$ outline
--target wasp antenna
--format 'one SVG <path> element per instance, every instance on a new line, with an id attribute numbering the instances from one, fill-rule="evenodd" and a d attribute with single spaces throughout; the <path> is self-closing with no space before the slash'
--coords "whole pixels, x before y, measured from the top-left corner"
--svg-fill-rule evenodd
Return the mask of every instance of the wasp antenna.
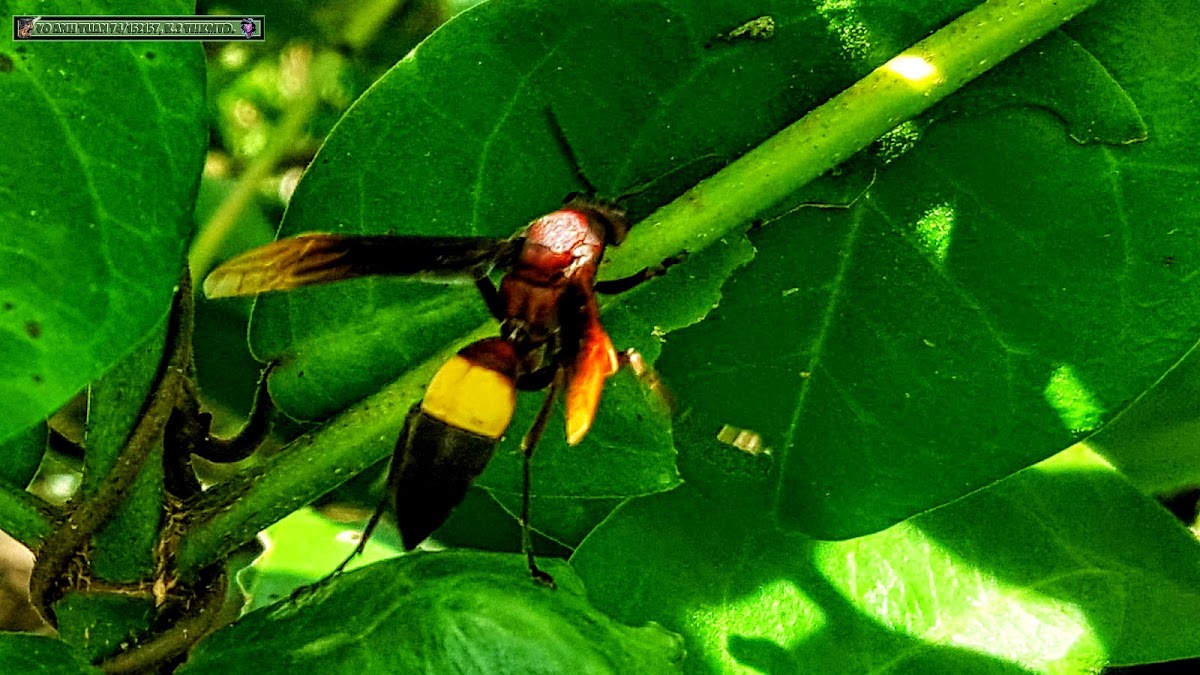
<path id="1" fill-rule="evenodd" d="M 618 202 L 643 193 L 661 181 L 707 159 L 720 158 L 721 156 L 715 153 L 707 153 L 668 170 L 649 180 L 631 188 L 612 200 Z"/>
<path id="2" fill-rule="evenodd" d="M 553 136 L 570 163 L 573 171 L 580 182 L 587 190 L 590 196 L 597 196 L 600 192 L 584 172 L 578 157 L 568 139 L 563 128 L 551 107 L 547 106 L 546 111 Z"/>

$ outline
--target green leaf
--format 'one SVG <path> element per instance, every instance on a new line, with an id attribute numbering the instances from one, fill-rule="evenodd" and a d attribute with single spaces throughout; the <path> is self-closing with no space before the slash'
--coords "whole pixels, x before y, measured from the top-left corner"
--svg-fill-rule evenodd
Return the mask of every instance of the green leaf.
<path id="1" fill-rule="evenodd" d="M 1195 338 L 1195 294 L 1180 275 L 1165 277 L 1155 236 L 1188 231 L 1195 219 L 1167 219 L 1154 210 L 1173 171 L 1187 172 L 1189 156 L 1173 156 L 1185 135 L 1148 113 L 1163 107 L 1182 116 L 1183 84 L 1146 89 L 1157 72 L 1134 54 L 1121 7 L 1050 39 L 886 142 L 795 196 L 798 205 L 851 184 L 871 186 L 836 209 L 788 209 L 751 234 L 758 258 L 732 275 L 716 314 L 672 334 L 662 369 L 682 400 L 678 445 L 720 452 L 715 436 L 726 425 L 760 432 L 777 457 L 776 471 L 758 484 L 784 519 L 822 537 L 845 537 L 873 531 L 961 496 L 1047 456 L 1099 427 L 1165 371 Z M 379 82 L 341 122 L 301 184 L 282 232 L 312 231 L 506 235 L 554 202 L 577 178 L 544 118 L 551 105 L 587 174 L 609 192 L 651 181 L 635 217 L 869 69 L 897 50 L 948 18 L 925 6 L 897 11 L 892 3 L 770 9 L 778 27 L 771 40 L 720 40 L 750 17 L 732 4 L 699 8 L 620 2 L 598 8 L 513 2 L 485 5 L 456 19 Z M 482 311 L 472 292 L 370 279 L 262 299 L 251 327 L 260 357 L 286 359 L 271 390 L 288 414 L 318 418 L 360 398 L 461 337 Z M 1130 20 L 1163 46 L 1187 44 L 1194 28 L 1152 7 Z M 538 493 L 614 497 L 574 470 Z M 405 407 L 390 399 L 369 430 L 373 447 L 398 427 Z M 709 489 L 726 478 L 700 461 L 686 477 Z M 521 42 L 504 37 L 527 25 L 570 26 Z M 1083 140 L 1148 141 L 1136 146 L 1081 145 Z M 1143 182 L 1134 174 L 1161 168 L 1167 180 Z M 494 469 L 510 487 L 513 468 L 500 459 Z M 629 323 L 653 326 L 655 306 Z M 617 305 L 605 318 L 616 326 L 626 310 Z M 798 73 L 814 74 L 797 96 Z M 1106 368 L 1115 353 L 1130 367 Z M 644 409 L 622 408 L 626 421 Z M 749 173 L 744 194 L 757 194 Z"/>
<path id="2" fill-rule="evenodd" d="M 927 119 L 944 119 L 954 115 L 969 114 L 1014 105 L 1040 107 L 1061 118 L 1070 137 L 1080 143 L 1128 144 L 1147 140 L 1148 129 L 1134 101 L 1099 60 L 1081 44 L 1060 30 L 1039 41 L 1035 47 L 1017 54 L 976 84 L 962 91 L 930 114 Z"/>
<path id="3" fill-rule="evenodd" d="M 1195 404 L 1200 398 L 1200 350 L 1194 350 L 1138 401 L 1109 425 L 1087 441 L 1089 447 L 1101 454 L 1142 490 L 1151 494 L 1164 494 L 1186 490 L 1200 484 L 1200 408 Z"/>
<path id="4" fill-rule="evenodd" d="M 1186 108 L 1194 93 L 1174 75 L 1200 40 L 1200 28 L 1166 3 L 1106 3 L 968 87 L 910 127 L 904 142 L 881 150 L 872 188 L 848 209 L 800 209 L 750 234 L 758 256 L 727 283 L 721 305 L 705 323 L 675 333 L 659 365 L 690 414 L 675 427 L 677 445 L 720 455 L 715 436 L 725 424 L 756 431 L 775 452 L 777 471 L 758 488 L 769 492 L 780 518 L 822 538 L 844 538 L 871 532 L 964 495 L 1072 444 L 1110 420 L 1181 358 L 1200 335 L 1200 292 L 1190 278 L 1200 259 L 1187 254 L 1200 232 L 1200 198 L 1191 186 L 1200 165 L 1190 147 L 1200 128 L 1200 119 Z M 683 477 L 713 487 L 726 479 L 719 466 L 697 459 Z M 1131 143 L 1126 145 L 1081 144 L 1071 136 Z"/>
<path id="5" fill-rule="evenodd" d="M 647 391 L 630 372 L 622 372 L 610 380 L 592 430 L 583 443 L 574 447 L 567 446 L 561 404 L 557 406 L 533 462 L 533 493 L 540 496 L 593 498 L 647 494 L 673 488 L 679 481 L 675 466 L 675 452 L 671 441 L 669 419 L 662 409 L 654 410 L 653 392 Z M 521 456 L 519 445 L 541 402 L 537 395 L 521 397 L 514 423 L 492 462 L 478 481 L 482 487 L 512 491 L 521 485 Z M 579 471 L 580 464 L 590 464 L 592 468 L 586 472 Z M 640 411 L 635 415 L 629 414 L 630 409 Z"/>
<path id="6" fill-rule="evenodd" d="M 0 633 L 0 665 L 6 672 L 35 674 L 59 675 L 67 673 L 101 673 L 98 668 L 93 667 L 76 652 L 61 641 L 49 637 L 18 633 Z"/>
<path id="7" fill-rule="evenodd" d="M 0 481 L 17 490 L 24 490 L 35 475 L 47 448 L 49 429 L 47 424 L 40 422 L 18 433 L 0 444 Z"/>
<path id="8" fill-rule="evenodd" d="M 6 152 L 0 164 L 0 298 L 0 441 L 44 418 L 122 357 L 167 313 L 192 225 L 192 204 L 207 142 L 204 114 L 204 71 L 201 48 L 193 43 L 6 43 L 0 47 L 0 125 L 20 137 L 19 151 Z M 44 3 L 0 2 L 0 14 L 103 14 L 112 7 L 100 2 Z M 164 1 L 138 4 L 138 11 L 153 14 L 191 14 L 190 3 Z"/>
<path id="9" fill-rule="evenodd" d="M 197 380 L 208 406 L 245 413 L 251 407 L 261 366 L 250 354 L 246 339 L 251 303 L 251 299 L 209 300 L 197 288 L 194 300 L 195 312 L 195 330 L 193 336 Z M 220 247 L 211 252 L 216 261 L 222 261 L 241 251 L 268 243 L 273 239 L 275 224 L 268 221 L 259 203 L 255 200 L 242 212 Z M 219 207 L 234 191 L 234 181 L 205 177 L 201 181 L 196 201 L 195 218 L 197 223 L 207 223 Z M 230 418 L 218 414 L 213 420 L 221 436 L 233 434 L 241 420 L 237 418 L 233 429 L 221 428 L 221 422 Z M 197 275 L 203 272 L 196 268 L 193 241 L 192 274 Z M 271 12 L 267 9 L 246 14 Z M 276 27 L 272 22 L 272 35 Z"/>
<path id="10" fill-rule="evenodd" d="M 155 617 L 154 600 L 146 595 L 134 595 L 98 590 L 67 592 L 61 601 L 56 604 L 55 611 L 59 618 L 59 636 L 67 643 L 78 649 L 90 659 L 97 660 L 107 657 L 121 650 L 137 636 L 144 634 Z"/>
<path id="11" fill-rule="evenodd" d="M 1103 666 L 1183 658 L 1200 655 L 1200 631 L 1190 613 L 1200 595 L 1199 545 L 1182 526 L 1092 454 L 1080 449 L 1055 457 L 955 503 L 873 535 L 840 542 L 821 542 L 775 528 L 756 501 L 729 497 L 712 498 L 691 487 L 628 502 L 586 540 L 571 561 L 585 581 L 596 605 L 624 622 L 657 621 L 686 637 L 689 672 L 807 672 L 854 673 L 896 670 L 905 672 L 1062 673 L 1095 672 Z"/>
<path id="12" fill-rule="evenodd" d="M 633 628 L 617 624 L 588 606 L 580 583 L 561 562 L 550 567 L 560 585 L 555 591 L 531 582 L 522 556 L 446 552 L 408 556 L 383 562 L 344 575 L 282 603 L 248 615 L 202 642 L 179 673 L 293 673 L 302 668 L 324 673 L 401 672 L 520 672 L 543 673 L 580 672 L 676 672 L 682 657 L 678 638 L 656 626 Z"/>
<path id="13" fill-rule="evenodd" d="M 566 557 L 592 530 L 624 502 L 626 498 L 591 498 L 535 496 L 531 498 L 530 513 L 531 530 L 568 549 L 561 557 Z M 496 491 L 491 495 L 501 507 L 503 513 L 518 521 L 521 510 L 521 497 L 519 493 Z M 519 550 L 519 527 L 508 541 L 507 550 Z M 479 549 L 478 541 L 487 541 L 479 536 L 462 544 Z M 560 555 L 557 551 L 549 550 L 542 555 Z M 444 540 L 439 530 L 438 541 Z M 535 540 L 535 549 L 541 551 Z"/>
<path id="14" fill-rule="evenodd" d="M 789 78 L 773 66 L 802 54 L 788 49 L 811 37 L 800 34 L 776 44 L 750 45 L 748 60 L 759 67 L 738 75 L 722 67 L 738 58 L 738 48 L 708 51 L 687 38 L 690 31 L 709 36 L 745 11 L 728 5 L 688 19 L 697 25 L 672 24 L 675 9 L 650 5 L 549 8 L 526 2 L 483 7 L 453 22 L 376 85 L 331 135 L 291 204 L 282 234 L 311 230 L 508 236 L 532 217 L 555 208 L 569 191 L 580 187 L 546 120 L 546 105 L 553 107 L 592 180 L 620 189 L 645 186 L 658 201 L 737 153 L 787 119 L 783 113 L 729 127 L 725 138 L 701 130 L 712 120 L 691 120 L 692 148 L 678 146 L 659 120 L 672 112 L 660 102 L 642 99 L 642 85 L 612 79 L 608 67 L 572 56 L 573 49 L 601 50 L 630 65 L 639 59 L 656 65 L 647 73 L 673 100 L 707 96 L 704 102 L 731 110 L 749 98 L 778 98 Z M 429 357 L 483 322 L 487 313 L 473 288 L 446 289 L 392 279 L 368 279 L 261 298 L 252 319 L 251 341 L 260 359 L 284 359 L 271 377 L 271 395 L 284 412 L 303 419 L 328 415 Z M 582 447 L 568 450 L 562 442 L 561 421 L 556 418 L 536 458 L 534 490 L 539 497 L 593 499 L 645 494 L 675 486 L 674 452 L 664 419 L 634 381 L 621 377 L 609 387 L 594 430 Z M 605 306 L 605 316 L 620 347 L 637 346 L 653 360 L 667 331 L 699 321 L 718 301 L 721 282 L 753 254 L 746 241 L 733 238 L 672 269 L 668 276 Z M 480 484 L 503 493 L 511 506 L 519 483 L 520 459 L 514 450 L 537 407 L 536 397 L 525 397 L 511 433 Z M 576 71 L 613 101 L 627 114 L 636 110 L 642 132 L 622 140 L 631 150 L 610 156 L 608 133 L 621 128 L 612 110 L 592 111 L 573 106 L 579 82 L 563 73 Z M 560 22 L 559 17 L 589 18 L 604 31 L 582 33 L 576 28 L 548 38 L 564 56 L 546 59 L 542 46 L 506 41 L 501 26 Z M 437 72 L 472 72 L 482 49 L 497 66 L 461 87 L 445 88 Z M 550 536 L 576 542 L 590 520 L 561 524 Z M 462 121 L 469 115 L 470 143 L 464 145 L 463 129 L 443 116 Z M 785 107 L 797 114 L 807 99 L 789 99 Z M 527 86 L 513 86 L 512 70 L 523 71 Z M 672 59 L 646 53 L 665 46 L 671 49 Z M 713 80 L 701 88 L 694 78 L 699 72 Z M 665 30 L 673 35 L 664 44 L 654 33 Z M 628 157 L 624 165 L 606 166 L 615 157 Z M 586 473 L 577 470 L 581 460 L 596 468 Z M 364 161 L 378 170 L 362 172 Z M 513 113 L 497 115 L 507 105 Z"/>

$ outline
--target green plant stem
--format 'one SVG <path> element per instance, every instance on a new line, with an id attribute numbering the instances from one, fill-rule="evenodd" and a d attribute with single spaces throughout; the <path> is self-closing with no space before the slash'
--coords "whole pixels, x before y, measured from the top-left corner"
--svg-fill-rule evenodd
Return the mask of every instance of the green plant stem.
<path id="1" fill-rule="evenodd" d="M 481 327 L 376 393 L 349 407 L 330 422 L 290 443 L 277 454 L 236 478 L 207 491 L 193 509 L 202 520 L 189 527 L 183 538 L 177 559 L 180 577 L 189 579 L 212 561 L 252 539 L 258 532 L 339 485 L 392 453 L 401 427 L 410 407 L 421 397 L 426 385 L 439 366 L 465 344 L 496 334 L 495 323 Z"/>
<path id="2" fill-rule="evenodd" d="M 144 412 L 141 404 L 158 386 L 160 363 L 167 348 L 169 316 L 165 316 L 134 351 L 91 386 L 83 481 L 80 489 L 83 496 L 93 496 L 120 460 L 131 432 Z M 131 583 L 151 577 L 155 568 L 155 545 L 163 512 L 161 447 L 155 442 L 138 475 L 132 482 L 109 520 L 94 534 L 90 558 L 96 577 L 110 582 Z"/>
<path id="3" fill-rule="evenodd" d="M 165 663 L 180 656 L 205 635 L 216 628 L 221 618 L 220 611 L 226 599 L 228 583 L 228 576 L 223 571 L 214 578 L 201 580 L 202 584 L 189 609 L 189 614 L 166 629 L 115 654 L 98 664 L 99 669 L 107 673 L 139 673 L 154 672 Z"/>
<path id="4" fill-rule="evenodd" d="M 808 182 L 815 179 L 903 121 L 912 118 L 1023 47 L 1036 40 L 1100 0 L 989 0 L 914 46 L 649 217 L 632 230 L 629 239 L 606 259 L 604 277 L 618 278 L 655 265 L 683 251 L 695 252 L 748 225 L 753 218 Z M 195 526 L 185 535 L 179 555 L 180 575 L 187 577 L 251 538 L 259 531 L 389 454 L 405 415 L 439 365 L 463 343 L 494 334 L 494 329 L 485 325 L 445 352 L 415 368 L 384 389 L 347 409 L 326 425 L 298 439 L 251 474 L 205 493 L 213 515 Z M 900 65 L 914 65 L 913 56 L 936 69 L 925 78 L 909 79 L 897 73 Z"/>
<path id="5" fill-rule="evenodd" d="M 36 550 L 43 538 L 52 531 L 55 515 L 50 506 L 34 495 L 25 490 L 36 472 L 47 447 L 50 431 L 47 423 L 42 422 L 0 443 L 0 457 L 4 458 L 4 465 L 0 472 L 0 521 L 3 525 L 3 529 L 27 547 Z"/>
<path id="6" fill-rule="evenodd" d="M 153 383 L 119 453 L 109 461 L 102 479 L 89 490 L 81 488 L 54 531 L 44 537 L 38 550 L 29 585 L 30 601 L 48 623 L 58 625 L 53 606 L 72 585 L 66 574 L 72 561 L 83 552 L 83 547 L 101 527 L 111 523 L 111 516 L 125 503 L 131 488 L 142 474 L 142 469 L 153 455 L 160 458 L 163 433 L 175 405 L 191 360 L 191 338 L 193 313 L 192 291 L 185 268 L 173 302 L 166 334 L 169 338 L 168 350 L 161 352 L 152 348 L 164 360 L 156 365 Z M 130 381 L 136 383 L 139 378 L 135 376 Z"/>
<path id="7" fill-rule="evenodd" d="M 285 114 L 269 145 L 254 158 L 240 177 L 228 197 L 224 200 L 197 234 L 189 253 L 189 264 L 192 271 L 194 285 L 200 284 L 204 276 L 213 266 L 220 248 L 231 233 L 240 216 L 254 199 L 261 182 L 271 175 L 277 165 L 304 131 L 318 107 L 319 100 L 310 83 L 306 83 L 297 100 Z"/>
<path id="8" fill-rule="evenodd" d="M 342 30 L 341 40 L 348 46 L 357 52 L 369 45 L 388 20 L 406 0 L 376 0 L 378 1 L 364 3 L 348 18 Z"/>
<path id="9" fill-rule="evenodd" d="M 684 251 L 695 252 L 733 232 L 746 228 L 755 217 L 842 162 L 897 125 L 916 116 L 1014 53 L 1055 29 L 1100 0 L 989 0 L 910 48 L 661 209 L 633 228 L 624 244 L 607 257 L 601 276 L 618 279 Z M 934 69 L 926 78 L 908 79 L 897 72 L 919 65 L 918 58 Z"/>
<path id="10" fill-rule="evenodd" d="M 309 122 L 318 109 L 321 101 L 310 73 L 293 103 L 285 113 L 268 146 L 252 160 L 238 180 L 232 191 L 200 229 L 192 244 L 189 254 L 193 285 L 198 288 L 204 277 L 212 268 L 224 241 L 228 238 L 241 215 L 254 199 L 260 184 L 270 176 L 308 126 Z M 369 46 L 390 17 L 405 0 L 385 0 L 381 2 L 364 2 L 357 12 L 346 18 L 341 38 L 344 43 L 355 50 L 361 50 Z"/>

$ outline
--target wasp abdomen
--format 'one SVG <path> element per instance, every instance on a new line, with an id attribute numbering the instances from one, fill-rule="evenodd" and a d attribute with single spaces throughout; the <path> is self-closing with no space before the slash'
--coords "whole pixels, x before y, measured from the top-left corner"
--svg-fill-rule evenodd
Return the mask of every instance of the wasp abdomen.
<path id="1" fill-rule="evenodd" d="M 419 405 L 412 409 L 400 438 L 389 479 L 389 487 L 395 503 L 397 523 L 405 549 L 412 550 L 443 524 L 451 512 L 464 498 L 469 487 L 490 461 L 498 440 L 451 426 L 421 411 Z"/>
<path id="2" fill-rule="evenodd" d="M 411 550 L 443 524 L 451 512 L 463 499 L 470 486 L 487 465 L 511 421 L 515 407 L 517 358 L 511 344 L 497 337 L 472 343 L 446 362 L 433 378 L 422 402 L 412 408 L 398 440 L 388 485 L 395 503 L 397 522 L 405 548 Z"/>

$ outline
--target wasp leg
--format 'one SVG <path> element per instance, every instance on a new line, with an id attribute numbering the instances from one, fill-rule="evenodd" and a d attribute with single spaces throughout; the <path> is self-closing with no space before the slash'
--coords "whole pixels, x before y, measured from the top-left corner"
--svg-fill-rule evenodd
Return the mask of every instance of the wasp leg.
<path id="1" fill-rule="evenodd" d="M 521 445 L 523 457 L 523 476 L 522 507 L 520 521 L 522 532 L 522 548 L 526 556 L 530 574 L 535 581 L 551 588 L 556 587 L 552 576 L 537 567 L 534 557 L 530 527 L 531 457 L 546 428 L 554 402 L 563 384 L 563 372 L 561 368 L 555 375 L 533 425 L 523 439 Z"/>
<path id="2" fill-rule="evenodd" d="M 343 572 L 350 562 L 357 556 L 363 553 L 370 537 L 380 522 L 384 513 L 392 502 L 394 498 L 389 490 L 389 494 L 381 499 L 365 527 L 355 548 L 341 564 L 318 584 L 322 584 Z M 396 475 L 400 468 L 401 458 L 396 454 L 389 464 L 387 479 L 387 486 L 391 486 Z M 404 442 L 415 414 L 419 408 L 419 404 L 411 409 L 406 419 L 404 427 L 400 433 L 398 443 Z"/>
<path id="3" fill-rule="evenodd" d="M 630 290 L 648 280 L 665 274 L 669 268 L 687 259 L 687 252 L 672 257 L 653 267 L 648 267 L 632 275 L 622 278 L 596 282 L 593 287 L 594 292 L 607 295 L 618 294 Z"/>
<path id="4" fill-rule="evenodd" d="M 388 505 L 388 498 L 384 497 L 379 503 L 364 529 L 355 548 L 347 558 L 332 572 L 326 578 L 326 580 L 341 574 L 350 562 L 357 556 L 363 553 L 368 541 L 374 530 L 378 525 Z"/>
<path id="5" fill-rule="evenodd" d="M 507 312 L 504 301 L 500 295 L 495 285 L 489 277 L 485 276 L 475 278 L 476 286 L 483 298 L 491 314 L 497 319 L 503 321 Z"/>
<path id="6" fill-rule="evenodd" d="M 522 391 L 539 391 L 544 389 L 550 385 L 555 377 L 558 370 L 558 366 L 549 366 L 521 376 L 516 383 L 517 388 Z"/>
<path id="7" fill-rule="evenodd" d="M 638 350 L 630 348 L 618 353 L 619 366 L 628 368 L 658 399 L 665 407 L 668 414 L 676 409 L 676 402 L 672 393 L 662 380 L 654 368 L 645 363 L 644 359 Z"/>

